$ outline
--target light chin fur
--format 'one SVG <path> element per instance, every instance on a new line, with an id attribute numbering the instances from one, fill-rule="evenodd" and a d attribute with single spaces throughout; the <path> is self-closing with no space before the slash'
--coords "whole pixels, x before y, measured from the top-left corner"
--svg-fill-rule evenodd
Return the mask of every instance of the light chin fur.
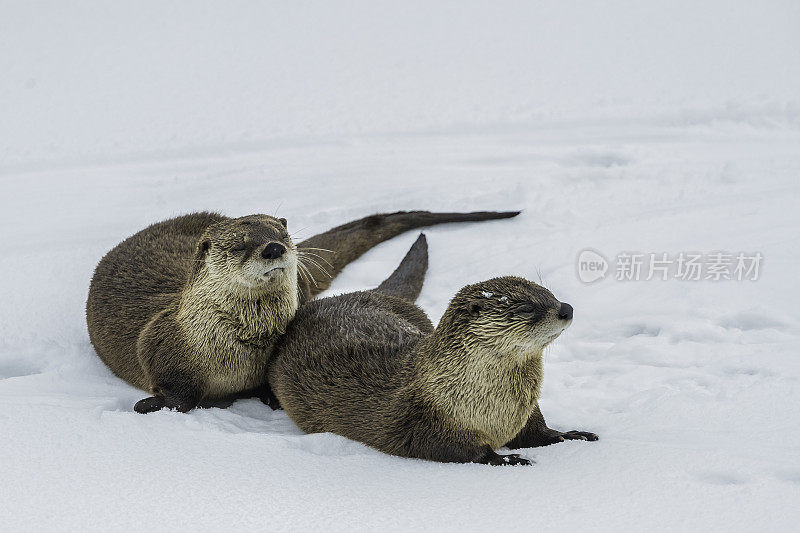
<path id="1" fill-rule="evenodd" d="M 247 290 L 261 290 L 280 285 L 284 282 L 290 271 L 289 267 L 279 267 L 257 276 L 241 273 L 238 277 L 239 284 Z"/>
<path id="2" fill-rule="evenodd" d="M 285 279 L 297 276 L 297 271 L 296 260 L 290 257 L 279 264 L 272 264 L 268 265 L 258 260 L 254 260 L 242 266 L 236 277 L 240 284 L 247 289 L 263 289 L 283 283 Z"/>
<path id="3" fill-rule="evenodd" d="M 526 342 L 519 343 L 519 348 L 531 352 L 542 353 L 544 349 L 557 339 L 569 326 L 569 323 L 565 326 L 556 328 L 549 334 L 540 334 L 534 335 Z"/>

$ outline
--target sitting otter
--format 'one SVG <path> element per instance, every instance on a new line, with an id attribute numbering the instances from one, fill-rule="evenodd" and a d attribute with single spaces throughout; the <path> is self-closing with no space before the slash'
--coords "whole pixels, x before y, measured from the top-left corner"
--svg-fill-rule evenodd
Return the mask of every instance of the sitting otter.
<path id="1" fill-rule="evenodd" d="M 500 277 L 465 287 L 455 295 L 436 330 L 422 310 L 413 304 L 421 288 L 427 266 L 427 244 L 421 235 L 396 271 L 378 289 L 322 299 L 302 307 L 277 345 L 268 372 L 270 386 L 292 420 L 305 432 L 333 432 L 394 455 L 446 462 L 475 462 L 495 465 L 531 463 L 517 454 L 500 455 L 494 451 L 501 447 L 518 448 L 541 446 L 569 439 L 598 440 L 594 433 L 579 431 L 561 432 L 548 428 L 537 404 L 542 378 L 542 350 L 572 322 L 572 306 L 558 301 L 549 290 L 519 277 Z"/>
<path id="2" fill-rule="evenodd" d="M 275 342 L 302 303 L 326 288 L 343 267 L 377 244 L 410 229 L 447 222 L 478 221 L 513 217 L 519 212 L 433 213 L 417 211 L 370 216 L 338 227 L 295 245 L 288 233 L 286 220 L 264 215 L 230 218 L 214 213 L 194 213 L 155 224 L 124 240 L 101 260 L 92 278 L 86 310 L 90 339 L 101 359 L 123 380 L 154 395 L 137 403 L 134 410 L 145 413 L 167 407 L 186 412 L 199 404 L 224 406 L 238 395 L 259 395 L 266 403 L 273 400 L 265 384 L 267 363 Z"/>

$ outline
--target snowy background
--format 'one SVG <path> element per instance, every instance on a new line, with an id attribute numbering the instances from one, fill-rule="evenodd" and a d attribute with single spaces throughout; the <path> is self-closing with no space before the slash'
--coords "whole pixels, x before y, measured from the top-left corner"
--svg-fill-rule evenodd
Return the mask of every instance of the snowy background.
<path id="1" fill-rule="evenodd" d="M 797 312 L 800 214 L 800 2 L 415 2 L 34 2 L 1 0 L 0 5 L 0 292 L 0 522 L 4 531 L 287 530 L 323 526 L 332 530 L 574 530 L 795 530 L 800 516 L 800 319 Z M 138 415 L 131 408 L 144 395 L 113 376 L 92 352 L 83 309 L 90 277 L 99 258 L 120 240 L 154 221 L 206 208 L 234 216 L 264 211 L 287 217 L 297 240 L 360 216 L 399 209 L 463 210 L 523 208 L 517 220 L 430 228 L 430 271 L 419 302 L 435 322 L 462 285 L 505 273 L 539 279 L 575 308 L 575 323 L 547 353 L 542 410 L 553 428 L 595 430 L 602 438 L 522 451 L 538 463 L 530 469 L 441 464 L 390 457 L 334 435 L 303 435 L 282 412 L 272 412 L 255 400 L 239 401 L 230 408 Z M 764 257 L 758 281 L 614 281 L 581 284 L 576 275 L 576 255 L 589 246 L 611 259 L 621 252 L 761 252 Z M 346 269 L 330 291 L 337 293 L 374 286 L 391 272 L 416 236 L 412 233 L 383 244 Z"/>

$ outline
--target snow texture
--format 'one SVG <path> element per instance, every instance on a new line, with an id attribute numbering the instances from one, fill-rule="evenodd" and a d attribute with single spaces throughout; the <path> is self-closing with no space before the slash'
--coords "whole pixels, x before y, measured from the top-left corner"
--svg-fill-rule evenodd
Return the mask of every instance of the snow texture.
<path id="1" fill-rule="evenodd" d="M 399 2 L 32 2 L 0 1 L 0 203 L 0 428 L 0 522 L 4 531 L 303 530 L 349 531 L 406 530 L 795 531 L 800 517 L 800 322 L 797 311 L 800 149 L 800 2 L 773 2 Z M 131 408 L 144 395 L 113 376 L 93 353 L 85 327 L 84 306 L 90 276 L 99 258 L 122 238 L 155 221 L 204 208 L 235 216 L 261 212 L 286 216 L 297 240 L 368 213 L 405 209 L 455 210 L 524 209 L 516 220 L 430 228 L 430 270 L 419 302 L 435 322 L 461 285 L 510 273 L 541 281 L 576 309 L 574 325 L 547 351 L 541 407 L 552 428 L 594 430 L 602 440 L 522 450 L 535 467 L 442 464 L 391 457 L 331 434 L 305 435 L 284 415 L 250 399 L 228 408 L 138 415 Z M 575 258 L 587 247 L 612 257 L 621 252 L 762 252 L 764 259 L 758 281 L 579 281 Z M 329 293 L 374 287 L 394 269 L 416 236 L 410 233 L 381 245 L 345 270 Z"/>

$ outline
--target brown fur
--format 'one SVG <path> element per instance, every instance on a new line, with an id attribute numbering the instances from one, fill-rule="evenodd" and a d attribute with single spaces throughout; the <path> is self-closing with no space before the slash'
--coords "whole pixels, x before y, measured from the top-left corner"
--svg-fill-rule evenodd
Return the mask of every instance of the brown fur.
<path id="1" fill-rule="evenodd" d="M 217 401 L 256 387 L 268 397 L 268 390 L 263 390 L 266 368 L 275 341 L 283 332 L 299 306 L 325 288 L 344 266 L 375 245 L 409 229 L 446 222 L 488 220 L 513 216 L 518 213 L 451 213 L 405 212 L 369 217 L 340 226 L 295 246 L 286 230 L 286 221 L 260 214 L 233 219 L 214 213 L 194 213 L 155 224 L 124 240 L 101 260 L 92 279 L 86 308 L 90 338 L 99 356 L 118 377 L 155 395 L 136 405 L 139 412 L 153 411 L 165 405 L 185 411 L 204 401 Z M 274 260 L 260 255 L 273 242 L 284 246 L 286 253 Z M 265 272 L 278 264 L 282 269 Z"/>
<path id="2" fill-rule="evenodd" d="M 480 462 L 494 464 L 528 464 L 517 455 L 500 456 L 493 451 L 503 446 L 518 447 L 540 446 L 569 438 L 596 440 L 596 435 L 586 432 L 560 432 L 547 428 L 538 406 L 542 372 L 542 351 L 571 321 L 559 317 L 560 303 L 548 290 L 522 278 L 502 277 L 465 287 L 454 297 L 435 331 L 425 314 L 410 301 L 391 295 L 398 283 L 391 283 L 392 291 L 359 292 L 315 301 L 300 309 L 279 343 L 269 367 L 269 383 L 292 420 L 305 432 L 333 432 L 358 441 L 390 454 L 447 462 Z M 422 255 L 413 249 L 408 254 Z"/>

